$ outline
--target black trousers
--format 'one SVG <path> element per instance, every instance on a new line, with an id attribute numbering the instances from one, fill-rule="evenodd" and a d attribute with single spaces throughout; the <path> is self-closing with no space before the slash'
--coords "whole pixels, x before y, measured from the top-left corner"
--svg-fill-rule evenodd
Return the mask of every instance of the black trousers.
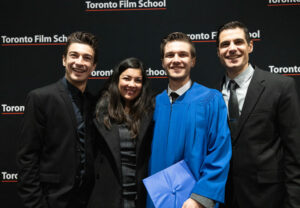
<path id="1" fill-rule="evenodd" d="M 69 202 L 67 208 L 86 208 L 92 191 L 93 189 L 93 183 L 90 182 L 92 181 L 86 182 L 88 181 L 82 183 L 76 183 L 82 185 L 75 185 L 75 186 L 72 191 L 71 197 Z"/>

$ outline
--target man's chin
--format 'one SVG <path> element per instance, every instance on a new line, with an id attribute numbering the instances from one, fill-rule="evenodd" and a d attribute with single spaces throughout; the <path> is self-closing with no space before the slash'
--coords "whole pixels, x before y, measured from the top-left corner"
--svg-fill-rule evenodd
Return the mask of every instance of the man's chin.
<path id="1" fill-rule="evenodd" d="M 180 76 L 169 76 L 169 79 L 175 81 L 182 81 L 186 79 L 186 77 Z"/>
<path id="2" fill-rule="evenodd" d="M 86 82 L 88 78 L 86 79 L 82 77 L 75 77 L 71 79 L 73 80 L 72 81 L 75 83 L 82 83 Z"/>
<path id="3" fill-rule="evenodd" d="M 241 67 L 239 63 L 228 63 L 230 64 L 226 64 L 225 67 L 228 69 L 236 70 Z"/>

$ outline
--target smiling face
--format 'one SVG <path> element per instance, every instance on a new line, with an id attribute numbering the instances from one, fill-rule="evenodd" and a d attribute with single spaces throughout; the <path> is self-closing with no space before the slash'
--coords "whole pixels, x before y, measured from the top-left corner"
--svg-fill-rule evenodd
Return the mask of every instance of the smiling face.
<path id="1" fill-rule="evenodd" d="M 77 87 L 82 85 L 86 85 L 89 76 L 91 72 L 95 69 L 96 65 L 94 62 L 94 51 L 91 46 L 87 45 L 88 44 L 77 43 L 73 43 L 69 46 L 68 50 L 67 55 L 63 57 L 63 66 L 65 66 L 66 71 L 65 76 L 68 81 L 72 84 Z"/>
<path id="2" fill-rule="evenodd" d="M 143 79 L 141 69 L 135 68 L 128 68 L 120 74 L 119 79 L 118 88 L 121 96 L 125 101 L 126 105 L 130 104 L 130 102 L 137 98 L 140 94 L 143 86 Z"/>
<path id="3" fill-rule="evenodd" d="M 220 33 L 219 40 L 218 51 L 218 55 L 222 64 L 227 68 L 228 75 L 232 78 L 236 76 L 248 67 L 249 58 L 249 54 L 253 51 L 253 42 L 247 43 L 244 31 L 240 28 L 233 28 L 235 29 L 230 29 L 224 30 Z"/>
<path id="4" fill-rule="evenodd" d="M 163 67 L 166 71 L 170 80 L 171 81 L 178 82 L 182 83 L 182 85 L 186 83 L 190 78 L 190 72 L 192 67 L 194 67 L 195 63 L 195 57 L 192 57 L 191 52 L 191 46 L 188 42 L 182 41 L 171 41 L 166 44 L 164 49 L 164 53 L 162 61 L 162 65 Z"/>

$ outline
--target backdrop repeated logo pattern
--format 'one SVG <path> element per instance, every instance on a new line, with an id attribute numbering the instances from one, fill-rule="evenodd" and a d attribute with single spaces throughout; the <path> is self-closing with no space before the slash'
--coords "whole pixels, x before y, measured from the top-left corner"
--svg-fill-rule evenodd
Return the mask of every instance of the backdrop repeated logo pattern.
<path id="1" fill-rule="evenodd" d="M 149 0 L 140 0 L 136 1 L 124 0 L 120 0 L 118 1 L 101 1 L 99 2 L 85 1 L 86 7 L 86 11 L 89 12 L 118 11 L 141 10 L 166 10 L 167 0 L 161 0 L 157 1 Z"/>
<path id="2" fill-rule="evenodd" d="M 30 0 L 22 2 L 14 1 L 2 1 L 0 7 L 0 52 L 1 58 L 0 67 L 1 71 L 0 80 L 0 129 L 1 133 L 0 148 L 0 169 L 2 180 L 17 181 L 16 153 L 18 144 L 18 131 L 24 109 L 25 97 L 30 90 L 52 83 L 64 75 L 64 69 L 62 65 L 62 55 L 67 36 L 72 32 L 82 30 L 94 33 L 100 38 L 99 63 L 89 80 L 89 89 L 94 93 L 98 92 L 112 72 L 113 67 L 122 59 L 133 56 L 141 59 L 145 64 L 154 90 L 161 91 L 167 87 L 166 75 L 161 65 L 159 44 L 162 38 L 171 32 L 180 31 L 188 34 L 195 43 L 197 54 L 197 61 L 196 66 L 192 71 L 192 79 L 210 87 L 215 87 L 225 71 L 217 58 L 215 41 L 217 28 L 226 22 L 233 20 L 239 20 L 245 23 L 249 28 L 251 36 L 255 41 L 254 50 L 250 58 L 251 63 L 273 73 L 293 76 L 300 88 L 300 71 L 299 60 L 300 40 L 298 36 L 300 29 L 299 15 L 300 9 L 300 0 L 252 0 L 246 1 L 222 0 L 214 1 L 184 0 L 79 0 L 69 1 L 55 0 L 44 2 Z M 0 186 L 0 195 L 1 207 L 21 207 L 16 189 L 18 184 L 2 182 Z"/>

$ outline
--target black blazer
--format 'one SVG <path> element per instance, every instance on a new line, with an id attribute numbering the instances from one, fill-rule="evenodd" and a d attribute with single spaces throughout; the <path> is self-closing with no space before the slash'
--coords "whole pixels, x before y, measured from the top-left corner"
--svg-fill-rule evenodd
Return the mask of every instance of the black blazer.
<path id="1" fill-rule="evenodd" d="M 77 143 L 77 123 L 71 101 L 61 79 L 59 81 L 48 86 L 31 91 L 26 98 L 25 113 L 20 132 L 18 156 L 19 174 L 19 194 L 23 201 L 24 207 L 37 208 L 47 207 L 52 208 L 66 208 L 72 200 L 72 192 L 77 176 L 80 159 Z M 86 141 L 86 156 L 87 162 L 86 175 L 89 176 L 86 181 L 92 189 L 93 183 L 93 159 L 91 148 L 91 137 L 87 136 Z M 92 125 L 87 123 L 86 126 Z M 88 130 L 87 135 L 90 135 Z"/>
<path id="2" fill-rule="evenodd" d="M 91 208 L 123 208 L 122 199 L 122 177 L 120 149 L 120 142 L 118 126 L 113 124 L 110 130 L 105 127 L 103 123 L 99 123 L 96 119 L 93 120 L 99 134 L 96 138 L 98 153 L 95 163 L 96 179 L 95 187 L 88 207 Z M 146 197 L 147 195 L 146 190 L 142 182 L 142 179 L 146 178 L 148 174 L 148 163 L 150 155 L 151 143 L 153 135 L 153 129 L 152 112 L 151 115 L 145 115 L 141 122 L 141 124 L 136 145 L 136 157 L 137 197 L 137 208 L 143 208 L 146 204 Z"/>
<path id="3" fill-rule="evenodd" d="M 226 191 L 226 207 L 234 208 L 233 201 L 241 208 L 283 208 L 300 207 L 300 124 L 299 101 L 294 80 L 290 78 L 260 70 L 256 67 L 247 92 L 241 115 L 239 119 L 238 128 L 236 135 L 232 135 L 232 155 L 231 166 Z"/>

